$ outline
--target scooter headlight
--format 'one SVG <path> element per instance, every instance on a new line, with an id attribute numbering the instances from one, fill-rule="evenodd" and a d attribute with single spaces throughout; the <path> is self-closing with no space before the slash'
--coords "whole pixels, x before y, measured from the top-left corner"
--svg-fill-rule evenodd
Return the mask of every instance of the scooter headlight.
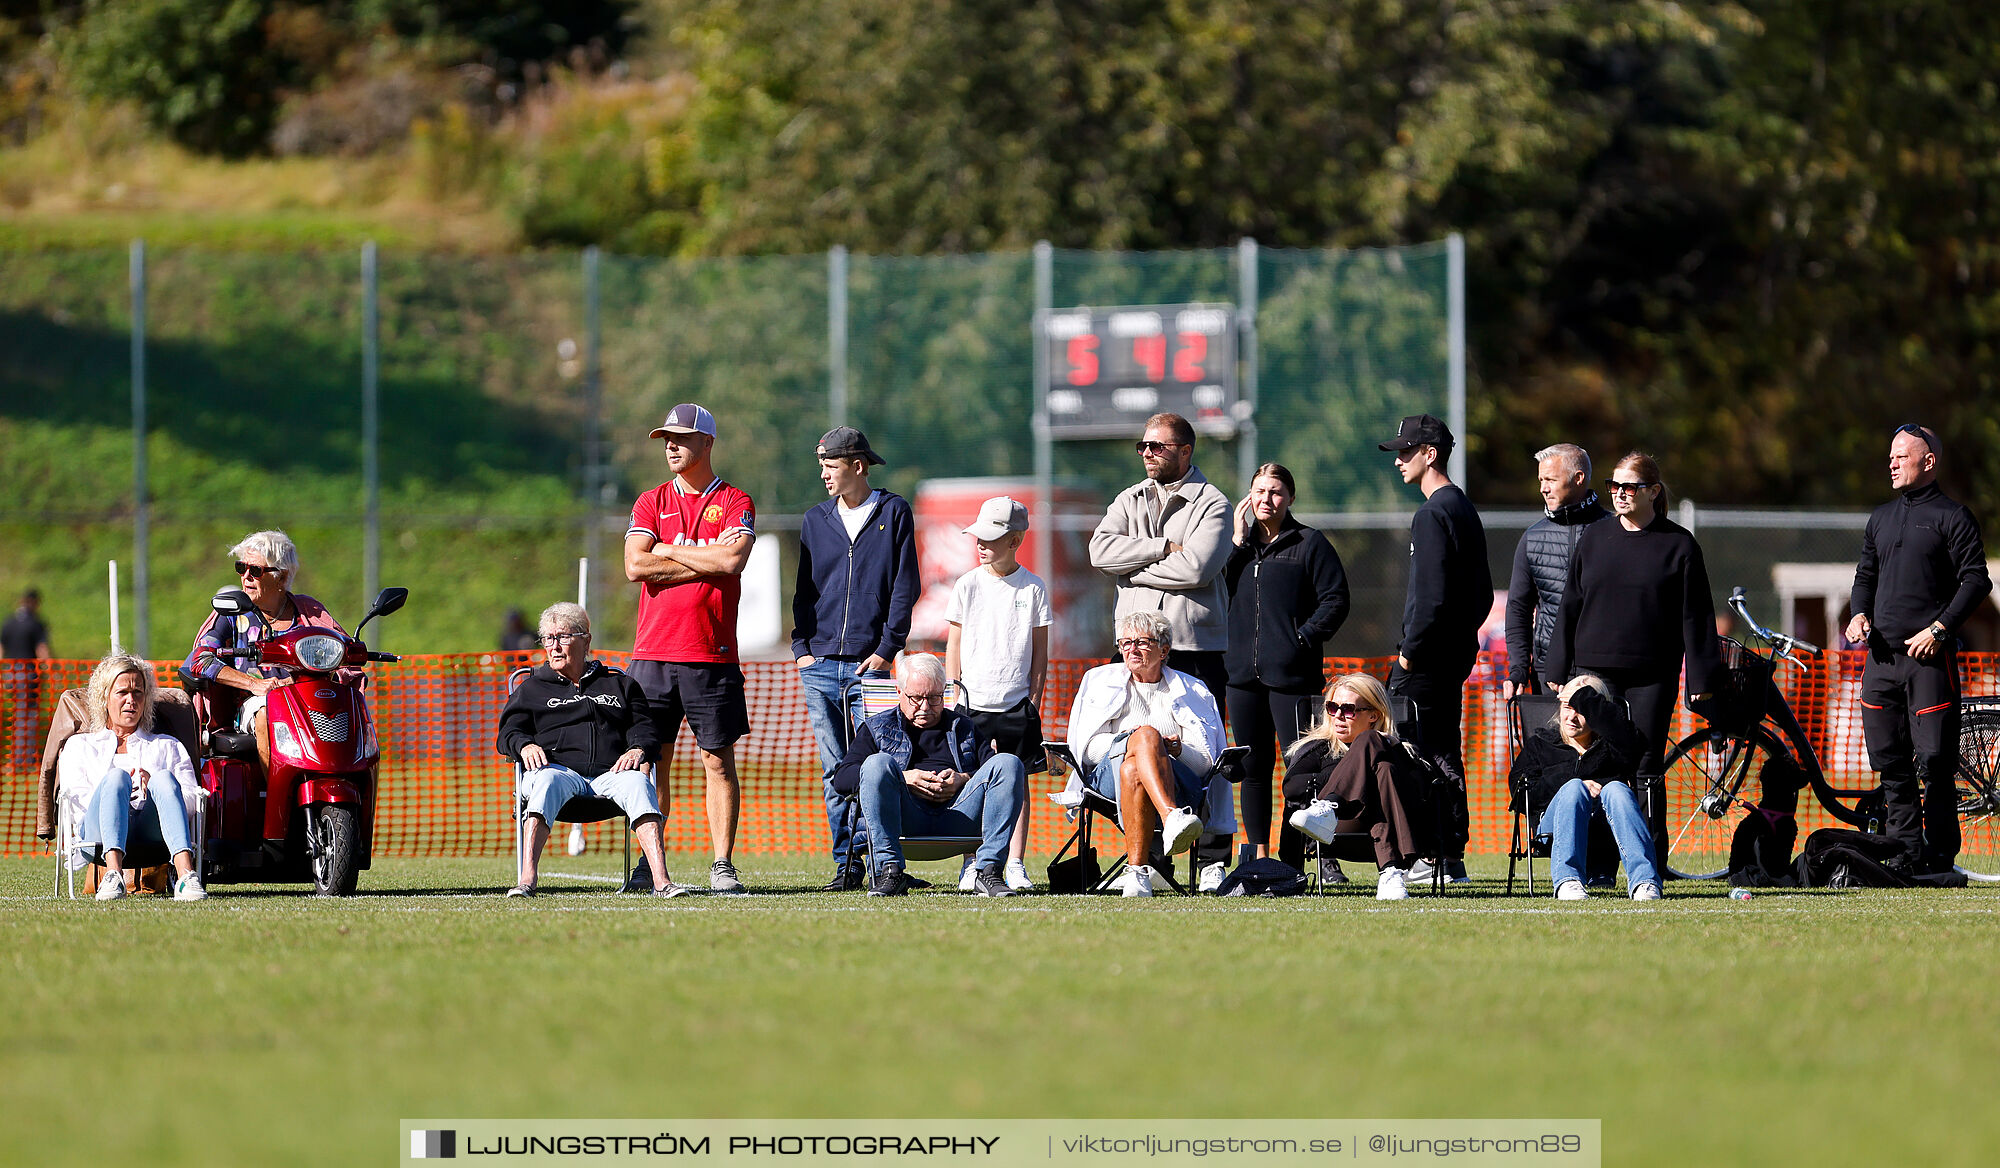
<path id="1" fill-rule="evenodd" d="M 340 638 L 327 635 L 314 635 L 303 638 L 297 643 L 295 651 L 301 663 L 305 668 L 316 671 L 330 671 L 340 666 L 345 654 L 345 645 Z"/>

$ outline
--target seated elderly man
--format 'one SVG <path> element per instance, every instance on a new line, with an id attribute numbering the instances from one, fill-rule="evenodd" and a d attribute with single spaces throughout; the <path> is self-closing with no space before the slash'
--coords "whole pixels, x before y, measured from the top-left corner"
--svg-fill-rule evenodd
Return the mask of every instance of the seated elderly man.
<path id="1" fill-rule="evenodd" d="M 909 889 L 900 842 L 906 830 L 916 835 L 980 835 L 982 841 L 974 857 L 976 893 L 994 898 L 1012 895 L 1002 873 L 1014 825 L 1026 796 L 1025 764 L 1016 755 L 993 752 L 991 742 L 978 740 L 972 718 L 944 705 L 946 678 L 943 663 L 933 655 L 904 653 L 897 658 L 898 707 L 865 719 L 830 782 L 843 796 L 858 792 L 861 812 L 875 854 L 871 896 L 904 896 Z"/>
<path id="2" fill-rule="evenodd" d="M 1167 858 L 1193 845 L 1206 828 L 1192 808 L 1203 801 L 1203 784 L 1224 749 L 1223 723 L 1214 697 L 1199 679 L 1166 666 L 1171 646 L 1170 623 L 1157 612 L 1140 611 L 1119 618 L 1116 628 L 1120 661 L 1096 667 L 1084 675 L 1070 715 L 1068 743 L 1088 786 L 1118 803 L 1129 864 L 1122 893 L 1130 898 L 1153 895 L 1149 847 L 1154 830 L 1160 830 Z M 1207 829 L 1226 834 L 1236 829 L 1225 779 L 1215 778 L 1224 789 L 1206 802 L 1219 819 Z"/>
<path id="3" fill-rule="evenodd" d="M 502 714 L 497 739 L 497 750 L 520 763 L 530 838 L 510 897 L 533 896 L 538 880 L 538 860 L 559 811 L 575 796 L 592 795 L 611 800 L 624 811 L 653 874 L 654 895 L 673 898 L 689 890 L 669 880 L 662 853 L 662 812 L 651 777 L 640 767 L 658 756 L 658 740 L 639 684 L 621 671 L 590 659 L 590 618 L 580 605 L 559 602 L 542 612 L 538 630 L 548 658 L 515 689 Z"/>

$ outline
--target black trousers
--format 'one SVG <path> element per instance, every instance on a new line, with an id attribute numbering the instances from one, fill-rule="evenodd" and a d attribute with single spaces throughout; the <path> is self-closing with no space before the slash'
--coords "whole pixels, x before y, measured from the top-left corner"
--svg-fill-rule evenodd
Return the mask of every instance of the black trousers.
<path id="1" fill-rule="evenodd" d="M 1679 669 L 1663 676 L 1646 670 L 1584 669 L 1604 679 L 1614 695 L 1627 703 L 1630 717 L 1644 747 L 1636 772 L 1654 842 L 1656 863 L 1666 866 L 1668 838 L 1665 795 L 1662 781 L 1665 756 L 1679 690 Z"/>
<path id="2" fill-rule="evenodd" d="M 1459 806 L 1452 810 L 1462 821 L 1467 818 L 1466 797 L 1462 788 L 1465 772 L 1462 751 L 1463 686 L 1471 668 L 1454 673 L 1407 672 L 1397 665 L 1392 667 L 1388 685 L 1389 694 L 1406 698 L 1416 707 L 1417 726 L 1399 728 L 1399 735 L 1432 757 L 1441 760 L 1461 782 L 1456 796 Z M 1462 848 L 1451 848 L 1445 859 L 1462 859 Z"/>
<path id="3" fill-rule="evenodd" d="M 1224 651 L 1196 651 L 1176 649 L 1170 652 L 1168 665 L 1184 673 L 1191 674 L 1201 680 L 1217 703 L 1218 714 L 1222 713 L 1226 698 L 1227 671 Z M 1230 861 L 1230 836 L 1204 833 L 1197 842 L 1195 853 L 1200 863 Z"/>
<path id="4" fill-rule="evenodd" d="M 1227 691 L 1227 719 L 1236 744 L 1251 747 L 1240 792 L 1240 823 L 1246 843 L 1269 846 L 1272 809 L 1272 783 L 1274 767 L 1283 751 L 1312 726 L 1321 692 L 1286 692 L 1259 685 L 1252 687 L 1230 686 Z M 1288 825 L 1281 825 L 1281 832 L 1290 830 Z"/>
<path id="5" fill-rule="evenodd" d="M 1874 769 L 1879 771 L 1884 800 L 1884 835 L 1902 845 L 1903 857 L 1923 871 L 1946 871 L 1952 866 L 1961 844 L 1955 777 L 1958 762 L 1959 692 L 1955 652 L 1946 651 L 1923 663 L 1899 651 L 1884 659 L 1872 651 L 1864 670 L 1861 696 L 1864 737 Z"/>

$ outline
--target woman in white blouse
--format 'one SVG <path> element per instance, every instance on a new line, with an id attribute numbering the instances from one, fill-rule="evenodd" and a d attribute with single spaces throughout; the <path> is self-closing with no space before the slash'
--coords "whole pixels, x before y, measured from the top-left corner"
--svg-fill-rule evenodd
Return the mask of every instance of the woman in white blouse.
<path id="1" fill-rule="evenodd" d="M 1130 866 L 1124 891 L 1127 896 L 1152 895 L 1148 848 L 1155 827 L 1160 829 L 1168 858 L 1193 845 L 1206 827 L 1194 809 L 1202 800 L 1203 785 L 1224 747 L 1223 724 L 1216 701 L 1199 679 L 1166 666 L 1172 634 L 1164 616 L 1144 610 L 1123 616 L 1116 625 L 1120 660 L 1088 671 L 1083 678 L 1069 719 L 1069 743 L 1084 782 L 1103 795 L 1118 802 Z M 1205 829 L 1224 835 L 1236 829 L 1226 781 L 1218 778 L 1223 794 L 1206 802 L 1216 821 Z"/>
<path id="2" fill-rule="evenodd" d="M 96 894 L 100 901 L 126 896 L 129 878 L 123 868 L 128 843 L 143 842 L 165 845 L 177 872 L 173 899 L 189 902 L 206 898 L 189 841 L 187 807 L 200 797 L 200 788 L 187 750 L 176 737 L 150 732 L 157 689 L 151 665 L 135 657 L 115 652 L 98 663 L 88 685 L 87 704 L 93 730 L 72 736 L 63 746 L 58 760 L 58 797 L 69 807 L 69 821 L 77 826 L 75 840 L 65 842 L 88 858 L 101 851 L 106 873 Z"/>

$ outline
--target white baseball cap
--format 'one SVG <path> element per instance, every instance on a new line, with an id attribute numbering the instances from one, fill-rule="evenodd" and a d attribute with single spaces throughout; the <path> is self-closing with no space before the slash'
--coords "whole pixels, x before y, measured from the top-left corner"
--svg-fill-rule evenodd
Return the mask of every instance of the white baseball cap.
<path id="1" fill-rule="evenodd" d="M 661 426 L 650 432 L 650 437 L 659 438 L 667 434 L 702 434 L 712 437 L 716 437 L 716 424 L 711 412 L 695 403 L 681 403 L 671 408 Z"/>
<path id="2" fill-rule="evenodd" d="M 1001 496 L 988 499 L 983 503 L 973 524 L 963 529 L 965 533 L 983 540 L 996 540 L 1009 533 L 1026 531 L 1029 527 L 1029 517 L 1024 505 L 1010 497 Z"/>

